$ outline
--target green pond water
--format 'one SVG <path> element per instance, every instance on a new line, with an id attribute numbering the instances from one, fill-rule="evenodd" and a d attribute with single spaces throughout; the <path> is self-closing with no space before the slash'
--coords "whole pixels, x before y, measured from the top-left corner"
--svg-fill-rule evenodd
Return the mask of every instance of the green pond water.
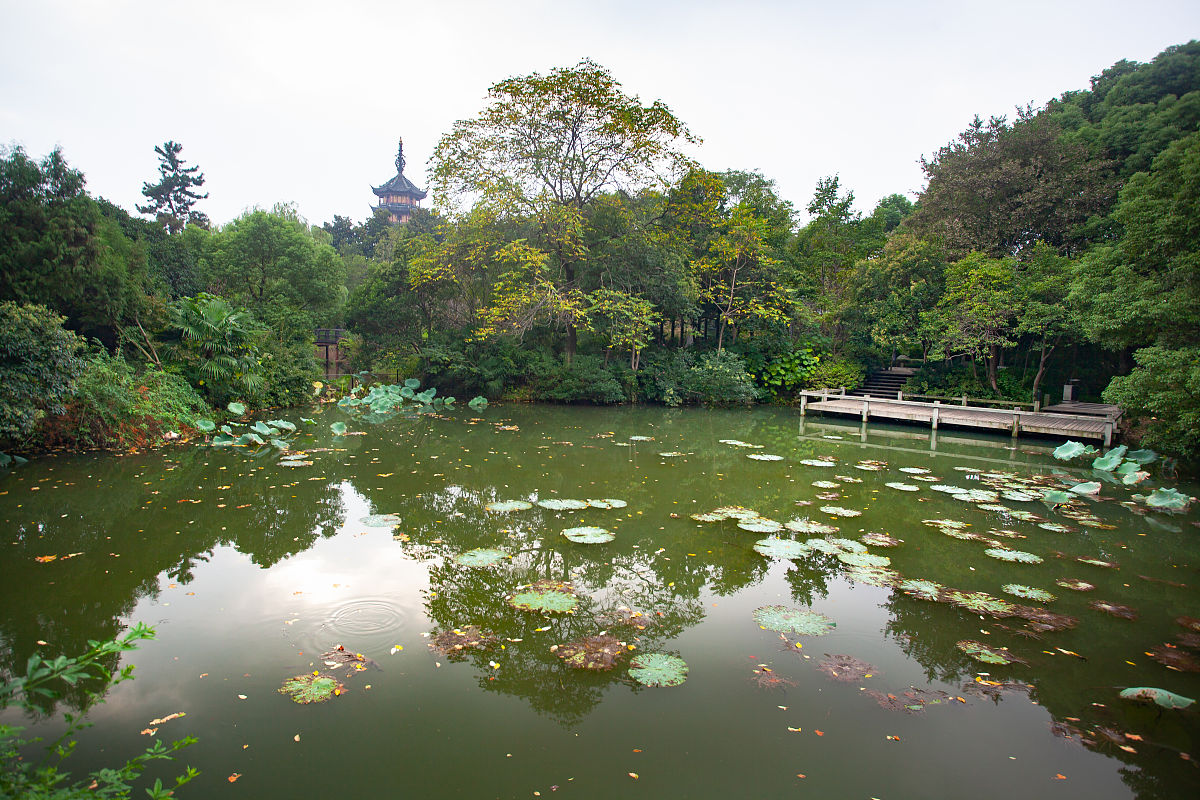
<path id="1" fill-rule="evenodd" d="M 123 760 L 157 738 L 199 737 L 179 758 L 204 774 L 180 792 L 183 797 L 497 797 L 1183 798 L 1200 788 L 1200 706 L 1168 711 L 1118 698 L 1125 687 L 1152 686 L 1200 699 L 1200 678 L 1182 617 L 1200 618 L 1198 513 L 1169 514 L 1120 505 L 1138 491 L 1104 482 L 1098 499 L 1081 498 L 1063 513 L 1035 499 L 991 499 L 987 494 L 1096 479 L 1085 458 L 1065 465 L 1048 456 L 1055 442 L 881 426 L 798 416 L 793 410 L 600 409 L 496 405 L 365 425 L 332 407 L 302 412 L 317 419 L 296 440 L 311 466 L 282 467 L 277 451 L 183 445 L 147 454 L 45 457 L 0 475 L 4 555 L 0 562 L 0 669 L 21 669 L 31 653 L 72 654 L 143 621 L 159 634 L 126 657 L 137 677 L 111 690 L 68 764 L 78 774 Z M 834 524 L 837 533 L 744 531 L 736 517 L 701 523 L 690 518 L 723 506 L 745 506 L 769 521 Z M 645 687 L 630 677 L 631 659 L 654 652 L 679 656 L 689 671 L 679 686 Z M 335 676 L 345 690 L 325 703 L 298 705 L 277 691 L 286 679 L 316 671 Z M 519 610 L 508 599 L 539 580 L 566 585 L 571 614 Z M 578 670 L 565 662 L 569 644 L 606 633 L 610 671 Z M 623 508 L 488 510 L 491 501 L 624 500 Z M 817 635 L 772 630 L 767 607 L 819 612 Z M 436 636 L 472 626 L 489 635 L 480 648 L 436 649 Z M 70 695 L 44 720 L 24 720 L 10 709 L 0 719 L 53 736 Z M 765 538 L 808 543 L 794 560 L 763 556 L 754 544 Z M 958 644 L 976 641 L 1021 659 L 1008 665 L 974 661 Z M 608 543 L 575 543 L 561 534 L 574 527 L 600 527 L 616 535 Z M 494 565 L 465 566 L 455 558 L 479 547 L 506 552 Z M 1053 602 L 1022 600 L 1001 589 L 1011 583 L 1051 592 Z M 361 672 L 321 655 L 340 645 L 364 658 Z M 995 600 L 1025 604 L 1024 617 L 978 613 Z M 1200 495 L 1200 487 L 1163 478 L 1154 464 L 1149 484 Z M 909 578 L 941 583 L 940 600 L 921 599 L 926 584 L 893 585 Z M 998 561 L 988 551 L 1032 553 L 1040 563 Z M 857 545 L 872 531 L 903 541 L 893 546 Z M 1092 601 L 1128 606 L 1137 619 L 1114 617 Z M 339 419 L 365 435 L 333 436 L 328 426 Z M 933 486 L 978 490 L 974 503 Z M 1086 581 L 1090 592 L 1062 587 L 1060 578 Z"/>

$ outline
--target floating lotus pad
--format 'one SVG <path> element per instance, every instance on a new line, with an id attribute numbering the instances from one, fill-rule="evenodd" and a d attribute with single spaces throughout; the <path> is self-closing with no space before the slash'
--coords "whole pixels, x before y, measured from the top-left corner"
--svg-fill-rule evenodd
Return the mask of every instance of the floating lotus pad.
<path id="1" fill-rule="evenodd" d="M 617 509 L 624 508 L 628 505 L 626 501 L 614 498 L 605 498 L 601 499 L 590 499 L 586 501 L 589 507 L 601 509 Z"/>
<path id="2" fill-rule="evenodd" d="M 882 547 L 892 547 L 897 546 L 904 541 L 882 532 L 866 532 L 859 540 L 865 544 Z"/>
<path id="3" fill-rule="evenodd" d="M 998 665 L 1004 665 L 1016 663 L 1025 663 L 1024 661 L 1010 652 L 1005 648 L 995 648 L 973 640 L 963 640 L 956 643 L 957 648 L 972 658 L 983 663 Z"/>
<path id="4" fill-rule="evenodd" d="M 485 510 L 497 513 L 507 513 L 531 509 L 534 505 L 529 502 L 521 500 L 510 500 L 506 501 L 493 501 L 485 505 Z"/>
<path id="5" fill-rule="evenodd" d="M 931 601 L 937 601 L 946 589 L 942 584 L 930 580 L 922 579 L 907 579 L 898 584 L 898 588 L 906 593 L 918 598 Z"/>
<path id="6" fill-rule="evenodd" d="M 826 655 L 816 667 L 819 672 L 836 681 L 846 683 L 859 681 L 865 678 L 872 677 L 878 674 L 878 669 L 873 665 L 852 656 L 843 654 Z"/>
<path id="7" fill-rule="evenodd" d="M 712 513 L 721 515 L 726 518 L 739 519 L 741 520 L 758 518 L 761 516 L 755 510 L 739 506 L 723 506 L 715 509 Z"/>
<path id="8" fill-rule="evenodd" d="M 990 535 L 1010 539 L 1023 539 L 1027 538 L 1026 535 L 1014 530 L 1004 529 L 989 529 L 987 533 Z"/>
<path id="9" fill-rule="evenodd" d="M 398 515 L 390 513 L 384 514 L 374 514 L 363 517 L 360 521 L 364 525 L 372 527 L 393 527 L 401 523 L 401 519 Z"/>
<path id="10" fill-rule="evenodd" d="M 664 457 L 671 458 L 684 456 L 689 454 L 681 452 L 675 451 L 667 451 L 658 453 L 659 457 Z"/>
<path id="11" fill-rule="evenodd" d="M 919 467 L 901 467 L 898 471 L 909 474 L 927 474 L 932 471 L 928 469 Z"/>
<path id="12" fill-rule="evenodd" d="M 944 484 L 934 484 L 929 487 L 931 490 L 951 494 L 968 493 L 971 490 L 956 486 Z"/>
<path id="13" fill-rule="evenodd" d="M 845 538 L 827 538 L 825 541 L 837 548 L 838 552 L 853 553 L 857 553 L 864 554 L 868 552 L 866 546 L 857 541 Z"/>
<path id="14" fill-rule="evenodd" d="M 848 565 L 856 567 L 885 567 L 890 565 L 891 561 L 888 557 L 869 553 L 847 552 L 841 552 L 837 557 L 839 561 Z"/>
<path id="15" fill-rule="evenodd" d="M 1032 493 L 1021 491 L 1014 491 L 1011 490 L 1002 492 L 1001 496 L 1005 499 L 1018 502 L 1030 502 L 1036 500 L 1039 496 Z"/>
<path id="16" fill-rule="evenodd" d="M 763 454 L 753 453 L 746 456 L 749 459 L 760 461 L 767 461 L 771 462 L 778 461 L 782 461 L 784 457 L 771 454 Z"/>
<path id="17" fill-rule="evenodd" d="M 583 544 L 597 544 L 610 542 L 615 538 L 615 534 L 604 528 L 592 526 L 571 527 L 562 531 L 564 537 L 573 542 Z"/>
<path id="18" fill-rule="evenodd" d="M 520 610 L 541 612 L 570 613 L 577 607 L 579 601 L 571 584 L 547 580 L 542 580 L 513 595 L 509 600 L 509 604 Z"/>
<path id="19" fill-rule="evenodd" d="M 760 449 L 765 445 L 761 445 L 744 442 L 740 440 L 726 439 L 718 440 L 721 443 L 738 447 Z"/>
<path id="20" fill-rule="evenodd" d="M 689 667 L 681 657 L 660 653 L 644 653 L 633 658 L 630 664 L 629 675 L 637 682 L 648 687 L 668 687 L 680 685 L 686 681 Z"/>
<path id="21" fill-rule="evenodd" d="M 836 481 L 818 480 L 817 481 L 813 481 L 811 485 L 817 488 L 828 489 L 834 489 L 838 488 L 842 485 Z"/>
<path id="22" fill-rule="evenodd" d="M 890 488 L 895 489 L 900 491 L 911 492 L 919 491 L 920 487 L 916 485 L 902 482 L 888 482 L 884 485 Z"/>
<path id="23" fill-rule="evenodd" d="M 1004 548 L 989 548 L 984 551 L 987 556 L 1003 561 L 1028 564 L 1035 564 L 1044 562 L 1042 558 L 1034 554 L 1023 551 Z"/>
<path id="24" fill-rule="evenodd" d="M 859 484 L 863 483 L 863 480 L 855 477 L 837 474 L 834 478 L 844 483 L 855 483 Z"/>
<path id="25" fill-rule="evenodd" d="M 827 524 L 822 522 L 805 519 L 794 519 L 784 523 L 784 527 L 791 531 L 798 533 L 813 534 L 829 534 L 836 533 L 839 529 L 835 526 Z"/>
<path id="26" fill-rule="evenodd" d="M 638 435 L 628 436 L 629 441 L 653 441 L 654 437 L 650 436 Z"/>
<path id="27" fill-rule="evenodd" d="M 1119 568 L 1119 564 L 1115 562 L 1096 558 L 1086 557 L 1076 557 L 1075 560 L 1081 563 L 1099 567 L 1114 569 Z"/>
<path id="28" fill-rule="evenodd" d="M 1008 507 L 1000 504 L 990 503 L 977 503 L 977 508 L 984 511 L 1000 513 L 1006 513 L 1009 511 Z"/>
<path id="29" fill-rule="evenodd" d="M 728 518 L 724 515 L 711 512 L 704 512 L 690 515 L 691 519 L 701 522 L 708 523 L 722 521 Z"/>
<path id="30" fill-rule="evenodd" d="M 832 516 L 839 517 L 855 517 L 859 516 L 863 513 L 857 510 L 836 506 L 821 506 L 819 510 Z"/>
<path id="31" fill-rule="evenodd" d="M 1093 455 L 1098 452 L 1096 448 L 1086 444 L 1086 446 L 1079 442 L 1069 440 L 1054 450 L 1052 454 L 1056 459 L 1063 460 L 1069 460 L 1084 455 Z"/>
<path id="32" fill-rule="evenodd" d="M 1100 600 L 1093 600 L 1088 603 L 1090 608 L 1106 613 L 1119 618 L 1130 620 L 1138 619 L 1138 612 L 1134 609 L 1126 605 Z"/>
<path id="33" fill-rule="evenodd" d="M 627 646 L 612 635 L 597 635 L 559 646 L 555 654 L 567 664 L 573 668 L 600 671 L 611 670 L 619 657 L 628 652 Z"/>
<path id="34" fill-rule="evenodd" d="M 953 589 L 943 592 L 944 599 L 954 605 L 981 614 L 988 614 L 995 617 L 1011 616 L 1013 612 L 1013 604 L 984 592 L 969 592 Z"/>
<path id="35" fill-rule="evenodd" d="M 843 574 L 845 578 L 851 581 L 868 585 L 884 588 L 896 586 L 901 581 L 903 576 L 898 572 L 887 567 L 879 566 L 848 566 Z"/>
<path id="36" fill-rule="evenodd" d="M 1004 592 L 1017 597 L 1038 602 L 1047 603 L 1057 600 L 1056 596 L 1049 592 L 1041 589 L 1020 584 L 1011 584 L 1006 584 L 1001 587 Z"/>
<path id="37" fill-rule="evenodd" d="M 882 461 L 870 460 L 863 460 L 854 465 L 856 469 L 867 471 L 881 471 L 887 468 L 887 463 Z"/>
<path id="38" fill-rule="evenodd" d="M 756 542 L 753 546 L 754 550 L 765 556 L 773 558 L 792 559 L 804 557 L 811 554 L 812 550 L 807 544 L 774 537 L 769 537 Z"/>
<path id="39" fill-rule="evenodd" d="M 817 467 L 832 467 L 836 465 L 836 461 L 819 459 L 801 459 L 798 463 L 808 466 Z"/>
<path id="40" fill-rule="evenodd" d="M 285 680 L 278 692 L 290 696 L 293 701 L 299 704 L 306 704 L 324 702 L 332 697 L 340 694 L 343 686 L 337 679 L 331 676 L 315 672 L 308 674 L 300 675 Z"/>
<path id="41" fill-rule="evenodd" d="M 1038 527 L 1045 530 L 1058 533 L 1070 533 L 1076 531 L 1073 527 L 1059 523 L 1051 522 L 1043 522 L 1038 524 Z"/>
<path id="42" fill-rule="evenodd" d="M 755 518 L 751 519 L 738 520 L 737 527 L 743 530 L 755 533 L 774 533 L 782 530 L 784 526 L 777 521 L 766 518 Z"/>
<path id="43" fill-rule="evenodd" d="M 1174 488 L 1158 488 L 1152 494 L 1145 498 L 1144 502 L 1148 506 L 1155 509 L 1180 510 L 1186 509 L 1196 499 L 1180 492 Z"/>
<path id="44" fill-rule="evenodd" d="M 537 501 L 536 505 L 549 510 L 559 511 L 566 510 L 580 510 L 588 507 L 588 502 L 574 499 L 563 499 L 552 498 Z"/>
<path id="45" fill-rule="evenodd" d="M 767 605 L 754 610 L 753 616 L 757 624 L 765 629 L 781 632 L 792 632 L 804 635 L 819 636 L 827 633 L 836 627 L 836 623 L 828 617 L 818 612 L 791 608 L 781 605 Z"/>
<path id="46" fill-rule="evenodd" d="M 485 567 L 494 565 L 511 556 L 507 552 L 501 549 L 481 548 L 476 548 L 458 555 L 454 559 L 459 565 L 473 567 Z"/>
<path id="47" fill-rule="evenodd" d="M 1182 696 L 1163 689 L 1151 687 L 1130 687 L 1120 692 L 1119 696 L 1123 699 L 1141 702 L 1152 702 L 1165 709 L 1185 709 L 1195 703 L 1194 699 Z"/>
<path id="48" fill-rule="evenodd" d="M 1090 591 L 1096 589 L 1095 585 L 1079 579 L 1059 579 L 1054 582 L 1059 586 L 1076 591 Z"/>
<path id="49" fill-rule="evenodd" d="M 927 519 L 922 521 L 924 524 L 941 529 L 951 529 L 960 530 L 969 527 L 970 523 L 963 522 L 958 520 L 942 519 Z"/>

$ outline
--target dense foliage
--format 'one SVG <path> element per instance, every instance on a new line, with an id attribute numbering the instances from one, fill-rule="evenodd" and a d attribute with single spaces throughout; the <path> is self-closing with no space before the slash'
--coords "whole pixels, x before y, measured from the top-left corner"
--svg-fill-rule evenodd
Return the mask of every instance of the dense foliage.
<path id="1" fill-rule="evenodd" d="M 608 70 L 593 62 L 501 80 L 490 88 L 482 110 L 446 132 L 429 162 L 437 212 L 417 209 L 407 224 L 393 225 L 381 211 L 359 224 L 344 216 L 310 227 L 290 205 L 254 210 L 210 231 L 193 207 L 203 177 L 172 141 L 156 149 L 162 161 L 159 182 L 145 185 L 155 222 L 137 218 L 84 192 L 83 179 L 56 151 L 39 163 L 13 148 L 0 163 L 0 300 L 41 304 L 66 317 L 66 326 L 125 356 L 145 387 L 147 369 L 179 375 L 216 407 L 237 399 L 259 407 L 303 402 L 317 377 L 312 345 L 313 328 L 346 325 L 350 368 L 414 377 L 452 394 L 600 404 L 789 402 L 803 388 L 854 388 L 870 370 L 906 360 L 919 366 L 908 391 L 1033 401 L 1073 379 L 1086 399 L 1119 402 L 1144 440 L 1179 456 L 1200 458 L 1197 352 L 1200 348 L 1200 42 L 1168 48 L 1148 65 L 1122 61 L 1093 78 L 1090 87 L 1005 116 L 973 119 L 959 137 L 921 160 L 927 183 L 915 201 L 891 194 L 865 214 L 836 174 L 817 181 L 803 223 L 769 178 L 753 171 L 710 172 L 682 154 L 699 140 L 665 103 L 628 95 Z"/>

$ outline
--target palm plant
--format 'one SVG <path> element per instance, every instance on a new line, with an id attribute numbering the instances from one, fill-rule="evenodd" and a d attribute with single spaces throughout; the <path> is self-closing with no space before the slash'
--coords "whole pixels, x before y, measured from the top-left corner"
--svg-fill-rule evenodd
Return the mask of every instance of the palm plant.
<path id="1" fill-rule="evenodd" d="M 250 397 L 263 389 L 263 380 L 257 371 L 259 364 L 257 341 L 262 332 L 252 314 L 245 309 L 235 307 L 221 297 L 202 293 L 194 297 L 181 298 L 172 304 L 167 354 L 174 366 L 213 404 L 222 405 L 234 399 Z"/>

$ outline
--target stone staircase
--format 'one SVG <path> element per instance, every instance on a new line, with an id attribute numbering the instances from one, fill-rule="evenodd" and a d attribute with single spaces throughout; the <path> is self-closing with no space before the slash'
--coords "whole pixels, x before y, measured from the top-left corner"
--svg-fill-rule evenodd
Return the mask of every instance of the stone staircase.
<path id="1" fill-rule="evenodd" d="M 916 370 L 912 368 L 902 367 L 894 367 L 889 369 L 875 370 L 869 373 L 862 385 L 846 394 L 863 397 L 868 396 L 875 398 L 897 399 L 897 395 L 903 388 L 906 381 Z"/>

